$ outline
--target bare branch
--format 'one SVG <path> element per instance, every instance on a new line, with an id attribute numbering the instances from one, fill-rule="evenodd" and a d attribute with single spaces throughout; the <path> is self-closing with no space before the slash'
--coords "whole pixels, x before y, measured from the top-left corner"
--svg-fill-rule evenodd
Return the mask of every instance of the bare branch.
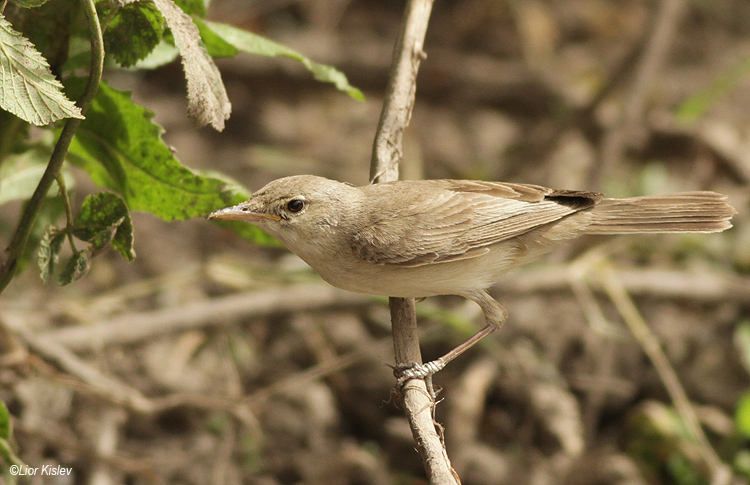
<path id="1" fill-rule="evenodd" d="M 416 79 L 420 61 L 426 56 L 422 48 L 432 6 L 432 0 L 410 0 L 407 5 L 401 29 L 394 50 L 389 83 L 375 138 L 371 162 L 370 178 L 372 183 L 398 180 L 398 167 L 402 154 L 402 135 L 410 120 L 416 92 Z"/>
<path id="2" fill-rule="evenodd" d="M 42 332 L 39 338 L 65 346 L 68 350 L 81 351 L 108 345 L 117 345 L 128 344 L 153 337 L 200 328 L 231 325 L 240 317 L 260 317 L 280 313 L 289 313 L 365 304 L 370 300 L 364 296 L 338 290 L 327 285 L 315 284 L 270 289 L 270 290 L 236 294 L 220 298 L 213 298 L 177 308 L 167 308 L 148 312 L 128 314 L 93 326 L 75 326 Z"/>
<path id="3" fill-rule="evenodd" d="M 373 183 L 398 180 L 398 168 L 402 155 L 402 135 L 410 120 L 416 92 L 416 79 L 420 62 L 425 56 L 422 48 L 432 6 L 432 0 L 410 0 L 407 4 L 400 33 L 394 49 L 389 84 L 373 147 L 370 176 Z M 434 403 L 424 380 L 412 379 L 403 388 L 405 413 L 410 424 L 415 441 L 431 484 L 457 484 L 459 480 L 451 466 L 440 434 L 436 428 L 433 418 Z M 421 363 L 415 311 L 413 299 L 390 298 L 390 303 L 396 364 Z"/>

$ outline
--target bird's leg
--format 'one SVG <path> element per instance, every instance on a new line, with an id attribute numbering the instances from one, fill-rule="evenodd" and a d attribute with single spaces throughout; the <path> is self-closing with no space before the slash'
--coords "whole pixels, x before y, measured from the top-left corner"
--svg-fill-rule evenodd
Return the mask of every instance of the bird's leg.
<path id="1" fill-rule="evenodd" d="M 488 335 L 500 328 L 508 318 L 508 312 L 483 289 L 464 296 L 476 302 L 484 312 L 486 324 L 483 328 L 470 338 L 439 358 L 424 364 L 413 363 L 395 368 L 394 372 L 400 384 L 404 384 L 408 380 L 414 378 L 424 378 L 435 374 L 451 361 L 472 347 Z"/>

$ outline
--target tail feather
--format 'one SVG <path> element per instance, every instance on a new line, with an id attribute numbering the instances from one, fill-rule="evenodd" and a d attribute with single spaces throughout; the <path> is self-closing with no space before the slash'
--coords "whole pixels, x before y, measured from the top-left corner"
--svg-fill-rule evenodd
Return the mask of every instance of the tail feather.
<path id="1" fill-rule="evenodd" d="M 619 199 L 602 199 L 591 211 L 590 225 L 586 228 L 586 232 L 598 234 L 654 233 L 691 232 L 702 233 L 719 232 L 732 227 L 730 219 L 736 212 L 734 208 L 726 202 L 726 196 L 713 192 L 689 192 L 663 195 L 638 197 Z"/>

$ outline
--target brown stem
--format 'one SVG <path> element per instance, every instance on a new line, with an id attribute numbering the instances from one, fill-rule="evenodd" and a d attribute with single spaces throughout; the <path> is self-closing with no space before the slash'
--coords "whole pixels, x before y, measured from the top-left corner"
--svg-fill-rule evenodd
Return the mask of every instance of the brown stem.
<path id="1" fill-rule="evenodd" d="M 432 0 L 410 0 L 407 4 L 403 22 L 394 50 L 389 83 L 373 147 L 370 176 L 373 183 L 398 180 L 398 169 L 402 154 L 402 135 L 410 120 L 415 97 L 417 72 L 421 61 L 425 56 L 422 48 L 432 6 Z M 440 434 L 436 428 L 433 418 L 434 403 L 424 380 L 411 379 L 403 388 L 404 408 L 415 442 L 431 484 L 457 484 L 459 480 L 452 468 Z M 389 298 L 396 364 L 421 363 L 414 299 Z"/>

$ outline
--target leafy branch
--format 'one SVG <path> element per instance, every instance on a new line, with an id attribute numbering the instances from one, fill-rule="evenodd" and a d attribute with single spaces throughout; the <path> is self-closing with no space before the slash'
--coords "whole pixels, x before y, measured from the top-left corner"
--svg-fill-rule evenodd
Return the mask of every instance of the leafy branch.
<path id="1" fill-rule="evenodd" d="M 11 281 L 17 270 L 19 261 L 26 247 L 35 219 L 41 208 L 53 182 L 61 176 L 60 171 L 75 133 L 82 121 L 80 118 L 69 118 L 66 122 L 58 140 L 46 169 L 35 191 L 27 203 L 10 244 L 8 251 L 8 258 L 0 269 L 0 293 L 4 290 Z M 81 0 L 81 4 L 85 13 L 90 33 L 91 51 L 91 69 L 86 87 L 77 104 L 83 116 L 95 97 L 102 75 L 104 62 L 103 35 L 95 7 L 94 0 Z"/>
<path id="2" fill-rule="evenodd" d="M 137 0 L 126 3 L 109 0 L 81 0 L 80 4 L 39 0 L 11 0 L 7 19 L 4 1 L 0 10 L 0 109 L 4 129 L 0 134 L 0 204 L 17 198 L 26 202 L 0 268 L 0 293 L 26 264 L 32 247 L 39 245 L 38 262 L 44 282 L 55 272 L 66 239 L 72 254 L 58 276 L 62 285 L 86 275 L 92 257 L 110 245 L 128 260 L 134 259 L 132 226 L 129 210 L 144 210 L 168 221 L 199 217 L 227 204 L 236 203 L 248 195 L 241 187 L 225 179 L 203 175 L 183 166 L 161 138 L 163 129 L 152 121 L 153 113 L 131 101 L 129 93 L 116 90 L 102 80 L 105 51 L 119 66 L 146 69 L 157 67 L 181 57 L 187 83 L 188 115 L 199 125 L 209 124 L 221 131 L 231 109 L 224 85 L 211 56 L 233 56 L 242 52 L 266 56 L 285 56 L 301 62 L 318 80 L 330 83 L 356 99 L 364 99 L 360 91 L 349 84 L 344 73 L 313 61 L 287 47 L 241 29 L 205 20 L 206 3 L 187 0 Z M 110 191 L 89 195 L 76 215 L 67 192 L 75 181 L 66 175 L 65 159 L 83 169 L 96 184 Z M 260 243 L 274 243 L 269 237 L 249 225 L 229 225 L 243 236 Z M 38 125 L 45 134 L 40 141 L 30 142 L 28 124 Z M 88 79 L 73 77 L 72 73 L 88 66 Z M 88 40 L 89 49 L 81 50 L 71 39 Z M 54 221 L 65 215 L 64 227 L 58 228 Z M 63 128 L 55 130 L 53 123 L 64 119 Z M 54 197 L 54 180 L 61 196 Z"/>

